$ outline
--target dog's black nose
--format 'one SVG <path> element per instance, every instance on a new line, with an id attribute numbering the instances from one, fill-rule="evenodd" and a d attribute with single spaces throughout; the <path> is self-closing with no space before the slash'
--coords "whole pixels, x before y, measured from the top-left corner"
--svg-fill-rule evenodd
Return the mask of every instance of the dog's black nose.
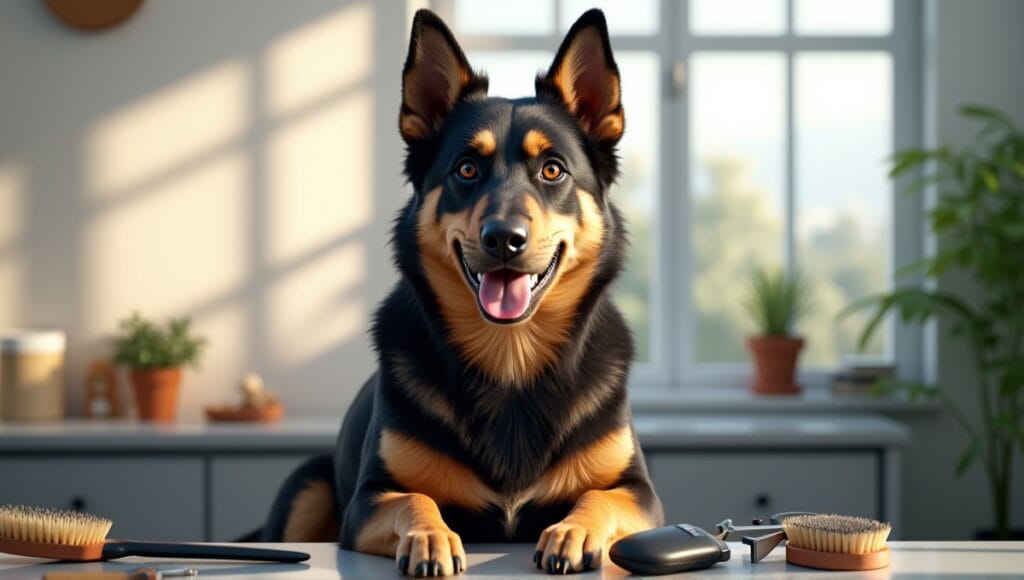
<path id="1" fill-rule="evenodd" d="M 522 253 L 528 248 L 529 230 L 524 222 L 517 220 L 493 220 L 485 223 L 481 229 L 481 242 L 486 252 L 495 258 L 508 261 Z"/>

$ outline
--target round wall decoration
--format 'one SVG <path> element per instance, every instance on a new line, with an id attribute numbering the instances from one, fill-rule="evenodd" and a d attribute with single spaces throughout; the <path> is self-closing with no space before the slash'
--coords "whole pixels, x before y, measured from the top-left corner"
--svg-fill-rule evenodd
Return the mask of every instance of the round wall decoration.
<path id="1" fill-rule="evenodd" d="M 138 8 L 143 0 L 44 0 L 44 2 L 54 16 L 66 25 L 79 30 L 96 31 L 114 27 L 129 18 Z"/>

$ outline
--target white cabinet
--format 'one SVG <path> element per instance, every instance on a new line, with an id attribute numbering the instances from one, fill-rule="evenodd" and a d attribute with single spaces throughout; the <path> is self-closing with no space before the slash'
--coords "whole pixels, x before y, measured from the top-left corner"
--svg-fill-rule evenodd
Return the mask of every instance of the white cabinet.
<path id="1" fill-rule="evenodd" d="M 0 503 L 19 504 L 81 510 L 108 518 L 114 522 L 109 537 L 148 540 L 186 541 L 204 539 L 203 460 L 199 457 L 120 457 L 112 455 L 64 456 L 0 457 Z"/>
<path id="2" fill-rule="evenodd" d="M 307 457 L 334 450 L 341 414 L 320 418 L 293 417 L 272 425 L 171 424 L 163 425 L 124 421 L 98 422 L 73 420 L 51 425 L 0 424 L 0 502 L 82 509 L 113 519 L 112 537 L 160 540 L 225 541 L 237 539 L 261 526 L 284 479 Z M 728 516 L 738 523 L 784 510 L 834 511 L 878 517 L 894 522 L 894 536 L 899 534 L 899 447 L 908 437 L 905 427 L 883 417 L 864 415 L 793 415 L 741 415 L 637 416 L 634 424 L 657 490 L 665 506 L 668 519 L 709 527 Z"/>
<path id="3" fill-rule="evenodd" d="M 108 537 L 147 540 L 178 541 L 233 541 L 261 527 L 284 480 L 309 455 L 299 453 L 232 456 L 228 454 L 157 455 L 142 457 L 120 457 L 104 455 L 76 456 L 51 455 L 24 457 L 0 457 L 0 504 L 18 504 L 79 510 L 109 518 L 115 523 Z"/>
<path id="4" fill-rule="evenodd" d="M 686 522 L 711 530 L 715 524 L 729 517 L 737 524 L 749 524 L 753 517 L 767 518 L 774 513 L 785 511 L 809 511 L 838 513 L 885 519 L 880 493 L 883 488 L 881 454 L 870 451 L 724 451 L 653 452 L 647 455 L 651 476 L 663 504 L 668 522 Z"/>

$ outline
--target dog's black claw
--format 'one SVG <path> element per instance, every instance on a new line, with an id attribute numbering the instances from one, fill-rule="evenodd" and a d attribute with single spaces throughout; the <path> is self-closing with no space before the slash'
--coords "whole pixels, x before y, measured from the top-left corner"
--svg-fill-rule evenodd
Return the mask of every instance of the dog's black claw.
<path id="1" fill-rule="evenodd" d="M 421 562 L 416 565 L 414 572 L 414 577 L 425 577 L 427 574 L 427 562 Z"/>
<path id="2" fill-rule="evenodd" d="M 439 562 L 435 561 L 431 561 L 428 566 L 428 573 L 430 577 L 440 576 L 442 568 Z"/>
<path id="3" fill-rule="evenodd" d="M 593 553 L 585 553 L 583 559 L 583 565 L 584 569 L 590 569 L 593 562 Z"/>
<path id="4" fill-rule="evenodd" d="M 537 568 L 542 568 L 542 562 L 543 552 L 539 550 L 535 552 L 533 560 Z"/>
<path id="5" fill-rule="evenodd" d="M 461 557 L 457 556 L 453 556 L 453 568 L 455 573 L 458 574 L 463 573 L 464 569 Z"/>
<path id="6" fill-rule="evenodd" d="M 548 572 L 556 572 L 560 571 L 560 560 L 557 556 L 553 555 L 548 558 Z"/>
<path id="7" fill-rule="evenodd" d="M 572 567 L 570 562 L 567 558 L 563 557 L 560 561 L 560 568 L 562 573 L 565 574 L 572 572 Z"/>
<path id="8" fill-rule="evenodd" d="M 408 573 L 409 555 L 403 555 L 399 560 L 397 564 L 398 568 L 404 575 Z"/>

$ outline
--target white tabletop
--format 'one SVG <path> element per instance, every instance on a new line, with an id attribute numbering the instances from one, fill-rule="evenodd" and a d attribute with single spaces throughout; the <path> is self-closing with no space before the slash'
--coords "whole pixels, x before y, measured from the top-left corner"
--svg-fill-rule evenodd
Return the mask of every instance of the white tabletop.
<path id="1" fill-rule="evenodd" d="M 112 562 L 78 564 L 48 563 L 30 558 L 0 554 L 0 578 L 7 580 L 39 580 L 45 572 L 60 570 L 99 571 L 126 570 L 145 565 L 166 570 L 190 566 L 200 569 L 199 578 L 238 579 L 261 578 L 279 580 L 325 580 L 357 578 L 400 578 L 392 559 L 339 550 L 332 544 L 263 544 L 268 547 L 298 550 L 310 553 L 312 558 L 304 564 L 255 564 L 216 562 L 153 561 L 134 557 Z M 891 542 L 892 562 L 890 568 L 870 572 L 841 574 L 842 578 L 920 578 L 940 577 L 944 579 L 967 578 L 1024 578 L 1024 542 Z M 753 577 L 778 579 L 797 578 L 836 578 L 838 573 L 808 569 L 786 564 L 784 547 L 779 547 L 766 559 L 756 565 L 750 562 L 748 549 L 740 543 L 730 543 L 733 559 L 709 569 L 681 574 L 673 577 L 692 579 L 715 577 Z M 532 578 L 550 578 L 532 565 L 533 546 L 528 544 L 477 544 L 467 546 L 469 564 L 464 579 L 503 577 Z M 576 577 L 623 577 L 627 572 L 607 563 L 603 569 Z"/>

